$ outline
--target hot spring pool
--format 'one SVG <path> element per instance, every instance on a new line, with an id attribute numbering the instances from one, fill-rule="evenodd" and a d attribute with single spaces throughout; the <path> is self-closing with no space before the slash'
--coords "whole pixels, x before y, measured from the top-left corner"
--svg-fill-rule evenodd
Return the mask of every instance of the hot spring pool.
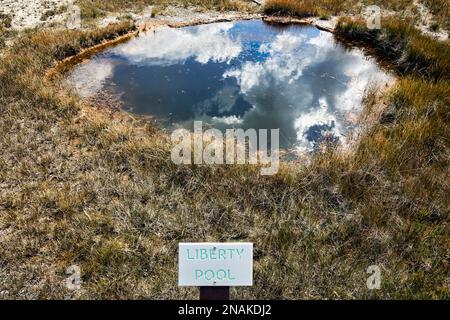
<path id="1" fill-rule="evenodd" d="M 374 60 L 366 56 L 358 49 L 349 49 L 334 39 L 333 35 L 311 26 L 271 26 L 259 20 L 210 24 L 176 29 L 164 28 L 152 31 L 112 48 L 108 49 L 74 68 L 68 76 L 69 81 L 81 95 L 86 97 L 106 92 L 117 97 L 126 110 L 139 115 L 151 115 L 159 123 L 170 130 L 178 127 L 193 128 L 193 120 L 201 120 L 208 126 L 224 130 L 229 128 L 280 129 L 280 147 L 305 151 L 313 150 L 324 138 L 344 141 L 346 133 L 355 125 L 353 120 L 362 107 L 362 100 L 366 89 L 373 85 L 382 85 L 391 81 L 391 76 L 380 68 Z"/>

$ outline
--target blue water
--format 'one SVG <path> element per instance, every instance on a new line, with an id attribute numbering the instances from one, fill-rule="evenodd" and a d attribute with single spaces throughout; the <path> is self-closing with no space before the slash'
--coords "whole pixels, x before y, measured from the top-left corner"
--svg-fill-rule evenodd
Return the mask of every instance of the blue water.
<path id="1" fill-rule="evenodd" d="M 166 28 L 153 31 L 108 50 L 75 68 L 69 78 L 81 95 L 88 96 L 104 91 L 118 96 L 125 110 L 141 115 L 151 115 L 160 124 L 169 129 L 181 127 L 192 128 L 194 120 L 202 120 L 208 126 L 223 130 L 232 127 L 262 129 L 280 129 L 280 147 L 309 151 L 317 148 L 324 139 L 335 142 L 344 141 L 348 130 L 355 126 L 355 120 L 361 109 L 364 92 L 368 87 L 389 82 L 390 78 L 372 59 L 368 58 L 358 49 L 349 49 L 334 40 L 333 35 L 311 26 L 272 26 L 258 20 L 248 21 L 220 23 L 175 29 Z"/>

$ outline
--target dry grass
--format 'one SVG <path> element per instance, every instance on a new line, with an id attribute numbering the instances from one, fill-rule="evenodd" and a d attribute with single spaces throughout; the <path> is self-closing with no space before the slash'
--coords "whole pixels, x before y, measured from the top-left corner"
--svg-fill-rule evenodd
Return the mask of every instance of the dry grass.
<path id="1" fill-rule="evenodd" d="M 363 12 L 363 8 L 372 5 L 377 5 L 384 9 L 400 12 L 407 10 L 414 10 L 413 0 L 383 0 L 361 1 L 352 0 L 348 1 L 326 0 L 268 0 L 265 5 L 264 10 L 267 14 L 284 15 L 288 15 L 300 17 L 320 16 L 324 16 L 344 14 L 360 14 Z"/>
<path id="2" fill-rule="evenodd" d="M 366 5 L 377 5 L 383 8 L 390 10 L 397 11 L 401 11 L 406 9 L 413 5 L 413 0 L 372 0 L 370 1 L 364 1 L 362 2 Z"/>
<path id="3" fill-rule="evenodd" d="M 6 29 L 11 27 L 12 19 L 11 15 L 0 12 L 0 29 L 3 28 L 5 28 Z"/>
<path id="4" fill-rule="evenodd" d="M 205 9 L 212 9 L 220 11 L 248 11 L 252 9 L 251 1 L 247 0 L 153 0 L 153 3 L 157 5 L 181 5 L 185 7 L 194 6 Z"/>
<path id="5" fill-rule="evenodd" d="M 420 17 L 418 10 L 413 0 L 383 0 L 361 1 L 345 1 L 323 0 L 316 1 L 310 0 L 268 0 L 264 7 L 264 13 L 272 15 L 295 16 L 300 18 L 313 16 L 322 17 L 328 17 L 332 15 L 352 14 L 359 15 L 364 12 L 364 8 L 370 5 L 378 5 L 383 9 L 395 12 L 398 19 L 402 21 L 406 20 L 410 20 L 411 24 L 420 24 L 418 20 Z M 420 0 L 432 13 L 436 21 L 430 26 L 436 30 L 440 27 L 450 31 L 450 20 L 449 16 L 450 4 L 448 0 Z"/>
<path id="6" fill-rule="evenodd" d="M 170 146 L 165 136 L 153 127 L 119 118 L 111 119 L 108 114 L 84 105 L 57 81 L 44 80 L 45 71 L 57 61 L 86 47 L 130 30 L 131 24 L 121 24 L 94 31 L 34 31 L 22 36 L 2 58 L 0 69 L 0 290 L 2 298 L 196 298 L 197 290 L 177 287 L 177 244 L 181 241 L 250 241 L 255 243 L 255 286 L 232 290 L 233 298 L 435 298 L 448 299 L 448 216 L 450 212 L 450 169 L 449 87 L 448 78 L 435 70 L 425 73 L 413 66 L 401 71 L 409 76 L 401 80 L 391 94 L 388 107 L 378 123 L 364 136 L 355 151 L 347 155 L 335 150 L 315 156 L 309 165 L 283 163 L 277 176 L 265 177 L 259 175 L 259 169 L 251 166 L 175 166 L 170 159 Z M 78 264 L 82 271 L 82 291 L 69 292 L 63 284 L 66 267 Z M 374 263 L 382 269 L 382 290 L 369 291 L 366 286 L 366 268 Z M 446 68 L 449 56 L 429 52 L 426 46 L 421 49 L 429 61 Z M 340 33 L 356 35 L 343 27 Z M 377 40 L 374 47 L 385 43 Z M 361 28 L 360 36 L 368 32 Z M 397 63 L 397 55 L 391 61 Z"/>
<path id="7" fill-rule="evenodd" d="M 11 35 L 13 33 L 10 28 L 11 27 L 12 19 L 11 15 L 5 14 L 1 12 L 0 13 L 0 50 L 5 47 L 6 41 Z"/>
<path id="8" fill-rule="evenodd" d="M 427 79 L 432 79 L 437 80 L 441 79 L 450 80 L 450 48 L 447 42 L 436 41 L 424 35 L 418 30 L 409 24 L 395 18 L 385 19 L 382 22 L 382 30 L 368 30 L 364 21 L 356 21 L 346 18 L 341 18 L 336 29 L 337 36 L 341 37 L 349 41 L 354 41 L 361 44 L 367 45 L 375 49 L 379 57 L 386 59 L 393 63 L 399 72 L 403 74 L 415 73 Z"/>
<path id="9" fill-rule="evenodd" d="M 107 1 L 101 0 L 78 0 L 78 3 L 81 9 L 83 19 L 93 19 L 105 16 L 109 13 L 119 12 L 124 13 L 124 12 L 139 11 L 150 5 L 155 5 L 155 8 L 164 8 L 169 5 L 194 6 L 205 9 L 213 9 L 221 11 L 247 11 L 251 10 L 251 6 L 248 0 L 125 0 L 127 1 L 119 0 L 111 0 Z"/>
<path id="10" fill-rule="evenodd" d="M 320 1 L 308 0 L 267 0 L 264 10 L 267 14 L 290 15 L 300 17 L 332 15 L 337 15 L 345 13 L 352 13 L 361 14 L 361 8 L 358 1 L 318 0 Z M 362 1 L 362 5 L 366 6 L 371 5 L 377 5 L 385 9 L 399 11 L 407 9 L 411 7 L 413 3 L 413 0 L 376 0 L 372 1 Z"/>
<path id="11" fill-rule="evenodd" d="M 355 1 L 322 0 L 322 1 L 307 0 L 303 1 L 299 0 L 268 0 L 265 5 L 264 10 L 265 14 L 286 15 L 301 17 L 336 15 L 345 11 L 346 11 L 357 3 L 357 1 Z"/>
<path id="12" fill-rule="evenodd" d="M 422 2 L 425 4 L 436 18 L 437 22 L 446 29 L 449 33 L 450 35 L 450 2 L 447 0 L 423 0 Z"/>
<path id="13" fill-rule="evenodd" d="M 85 19 L 94 19 L 100 17 L 106 16 L 108 12 L 119 12 L 124 13 L 124 11 L 134 11 L 139 10 L 143 8 L 148 5 L 150 5 L 152 1 L 148 0 L 110 0 L 106 1 L 102 0 L 78 0 L 77 3 L 80 6 L 82 18 Z"/>

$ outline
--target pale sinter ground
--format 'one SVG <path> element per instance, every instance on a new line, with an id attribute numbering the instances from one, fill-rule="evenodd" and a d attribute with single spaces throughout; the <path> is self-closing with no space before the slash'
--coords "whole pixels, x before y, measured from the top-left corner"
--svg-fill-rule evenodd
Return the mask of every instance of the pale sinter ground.
<path id="1" fill-rule="evenodd" d="M 67 6 L 73 4 L 74 0 L 0 0 L 0 13 L 9 15 L 12 19 L 12 28 L 20 30 L 39 26 L 58 25 L 64 27 L 68 14 Z M 206 21 L 221 18 L 236 18 L 239 12 L 219 12 L 211 10 L 198 10 L 198 8 L 192 7 L 187 8 L 176 6 L 168 6 L 162 11 L 156 13 L 156 17 L 152 17 L 154 6 L 148 6 L 138 14 L 130 13 L 126 14 L 138 23 L 150 20 L 153 18 L 163 18 L 169 22 L 183 22 L 195 20 L 202 20 Z M 449 37 L 444 30 L 431 31 L 430 27 L 434 21 L 433 17 L 429 10 L 419 0 L 414 0 L 414 4 L 420 16 L 417 20 L 416 27 L 426 34 L 441 40 L 445 40 Z M 111 13 L 106 16 L 97 20 L 97 25 L 103 27 L 118 21 L 124 13 Z M 337 22 L 338 17 L 330 17 L 330 20 L 310 19 L 313 23 L 328 29 L 333 29 Z M 259 12 L 264 4 L 265 0 L 247 0 L 253 5 L 255 13 Z M 382 16 L 394 15 L 396 13 L 382 9 Z M 361 13 L 364 14 L 365 6 L 361 4 Z"/>

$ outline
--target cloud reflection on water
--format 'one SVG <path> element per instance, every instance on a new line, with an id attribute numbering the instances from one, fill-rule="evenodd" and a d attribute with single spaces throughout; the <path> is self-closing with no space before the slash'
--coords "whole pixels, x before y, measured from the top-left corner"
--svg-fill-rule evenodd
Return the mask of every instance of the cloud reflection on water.
<path id="1" fill-rule="evenodd" d="M 214 24 L 180 29 L 163 29 L 138 38 L 109 51 L 74 71 L 81 74 L 84 68 L 85 76 L 96 90 L 109 81 L 117 92 L 121 92 L 129 107 L 139 113 L 147 113 L 163 118 L 168 117 L 174 125 L 191 127 L 193 120 L 203 120 L 220 129 L 235 127 L 262 129 L 281 128 L 281 146 L 306 151 L 312 150 L 323 138 L 324 131 L 342 140 L 347 130 L 351 125 L 346 119 L 347 115 L 360 109 L 365 89 L 373 83 L 388 82 L 390 78 L 371 59 L 367 59 L 360 50 L 347 50 L 341 45 L 335 42 L 331 34 L 309 27 L 291 27 L 277 31 L 259 21 Z M 100 66 L 104 63 L 104 71 Z"/>
<path id="2" fill-rule="evenodd" d="M 232 59 L 238 57 L 242 50 L 241 43 L 232 40 L 227 32 L 233 27 L 233 23 L 216 23 L 218 24 L 201 25 L 193 29 L 185 28 L 180 29 L 166 28 L 148 34 L 149 36 L 140 38 L 135 41 L 131 41 L 113 50 L 112 53 L 126 58 L 128 63 L 132 64 L 152 66 L 152 65 L 165 66 L 184 63 L 189 58 L 194 57 L 197 62 L 204 64 L 211 62 L 217 62 L 221 63 L 228 62 Z"/>

